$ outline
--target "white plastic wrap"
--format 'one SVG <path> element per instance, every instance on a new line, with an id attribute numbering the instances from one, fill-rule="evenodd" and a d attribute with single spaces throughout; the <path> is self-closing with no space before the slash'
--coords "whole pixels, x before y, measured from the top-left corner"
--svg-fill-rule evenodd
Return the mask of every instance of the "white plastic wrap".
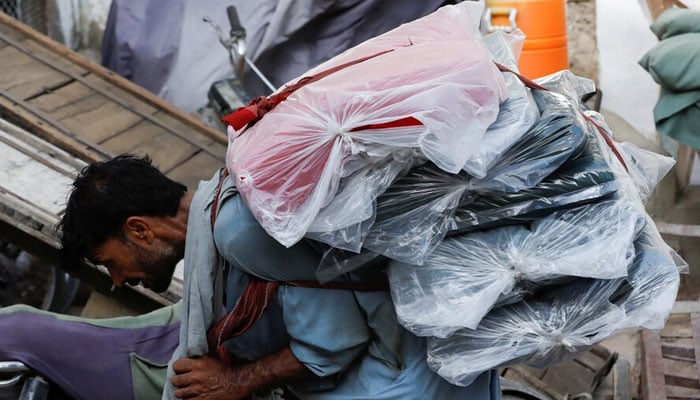
<path id="1" fill-rule="evenodd" d="M 486 175 L 482 178 L 470 178 L 470 189 L 475 192 L 482 193 L 515 193 L 535 186 L 557 169 L 567 160 L 580 151 L 583 147 L 586 139 L 584 121 L 578 114 L 576 104 L 565 97 L 556 93 L 544 91 L 534 91 L 533 96 L 541 113 L 540 117 L 532 127 L 525 133 L 505 152 L 498 159 L 494 166 L 488 170 Z"/>
<path id="2" fill-rule="evenodd" d="M 672 308 L 679 285 L 679 270 L 688 267 L 663 241 L 651 219 L 647 214 L 642 234 L 634 241 L 635 256 L 626 276 L 612 279 L 578 278 L 571 282 L 543 289 L 525 297 L 523 301 L 490 310 L 475 329 L 462 329 L 445 338 L 429 338 L 428 360 L 431 367 L 447 380 L 456 384 L 467 385 L 480 373 L 489 369 L 521 363 L 525 363 L 541 368 L 551 366 L 624 329 L 639 327 L 654 329 L 662 327 Z M 604 127 L 599 128 L 588 122 L 589 142 L 595 142 L 610 169 L 618 189 L 611 199 L 631 202 L 641 213 L 645 193 L 650 192 L 665 168 L 665 160 L 653 156 L 645 160 L 635 157 L 626 157 L 624 146 L 609 141 Z M 581 96 L 579 91 L 565 83 L 560 89 L 571 96 Z M 601 250 L 592 248 L 583 258 L 595 260 Z M 646 161 L 651 163 L 647 166 L 639 168 Z"/>
<path id="3" fill-rule="evenodd" d="M 463 213 L 462 206 L 468 208 L 479 196 L 490 194 L 499 199 L 506 197 L 502 193 L 517 193 L 537 185 L 574 155 L 583 150 L 586 140 L 584 121 L 577 117 L 572 102 L 557 94 L 544 92 L 534 94 L 542 111 L 541 119 L 526 133 L 501 158 L 482 180 L 471 177 L 465 173 L 451 174 L 430 163 L 413 168 L 404 176 L 395 181 L 377 200 L 377 210 L 375 221 L 363 243 L 366 249 L 399 261 L 420 265 L 426 257 L 445 236 L 448 231 L 458 229 L 461 218 L 455 218 L 455 213 Z"/>
<path id="4" fill-rule="evenodd" d="M 594 93 L 596 90 L 594 81 L 590 79 L 573 74 L 570 70 L 563 70 L 534 80 L 536 83 L 554 92 L 565 96 L 580 106 L 580 101 L 583 96 L 587 94 Z"/>
<path id="5" fill-rule="evenodd" d="M 671 157 L 643 149 L 631 143 L 625 142 L 617 142 L 616 148 L 624 159 L 628 168 L 628 172 L 637 189 L 641 200 L 645 205 L 649 198 L 658 184 L 670 171 L 675 164 L 675 160 Z M 613 133 L 611 129 L 601 114 L 592 110 L 588 110 L 584 113 L 594 121 L 601 128 L 612 137 Z"/>
<path id="6" fill-rule="evenodd" d="M 643 203 L 646 203 L 659 182 L 667 175 L 675 164 L 675 160 L 671 157 L 666 156 L 642 149 L 631 143 L 624 142 L 618 144 L 618 149 L 624 158 L 629 169 L 629 173 L 635 185 Z"/>
<path id="7" fill-rule="evenodd" d="M 428 343 L 428 362 L 432 369 L 449 381 L 458 385 L 469 385 L 481 372 L 494 368 L 523 363 L 542 368 L 551 366 L 624 329 L 641 326 L 654 329 L 662 327 L 673 305 L 679 284 L 678 270 L 670 249 L 663 242 L 652 224 L 647 224 L 643 234 L 636 242 L 636 256 L 627 277 L 609 280 L 581 279 L 546 291 L 525 301 L 495 309 L 486 316 L 476 330 L 463 329 L 446 339 L 429 338 Z"/>
<path id="8" fill-rule="evenodd" d="M 350 176 L 342 179 L 337 194 L 329 204 L 319 211 L 313 223 L 309 228 L 306 237 L 322 242 L 339 249 L 347 250 L 359 253 L 363 242 L 370 228 L 374 222 L 375 206 L 375 200 L 378 195 L 384 192 L 397 177 L 406 173 L 413 163 L 414 157 L 410 149 L 405 149 L 391 154 L 380 162 L 374 165 L 364 167 Z M 349 205 L 353 205 L 353 212 L 348 214 L 345 210 Z"/>
<path id="9" fill-rule="evenodd" d="M 421 266 L 394 262 L 390 264 L 389 275 L 392 295 L 399 320 L 403 326 L 419 336 L 447 337 L 460 328 L 475 329 L 481 320 L 497 303 L 517 301 L 536 288 L 545 286 L 562 278 L 570 276 L 608 279 L 626 276 L 628 267 L 634 257 L 634 248 L 632 244 L 645 222 L 645 212 L 631 202 L 622 200 L 611 200 L 556 213 L 535 221 L 530 226 L 518 225 L 446 238 L 430 255 Z"/>
<path id="10" fill-rule="evenodd" d="M 285 246 L 291 246 L 303 237 L 321 209 L 329 204 L 336 195 L 341 180 L 367 165 L 372 165 L 401 148 L 417 148 L 442 169 L 456 173 L 475 152 L 487 128 L 495 120 L 499 105 L 507 96 L 505 83 L 479 36 L 471 25 L 468 6 L 461 5 L 442 7 L 434 13 L 365 42 L 308 72 L 310 76 L 347 62 L 375 56 L 357 64 L 344 68 L 298 89 L 253 125 L 230 133 L 227 165 L 243 198 L 253 214 L 269 234 Z M 346 216 L 356 213 L 355 204 L 346 204 L 342 211 Z"/>
<path id="11" fill-rule="evenodd" d="M 508 92 L 508 99 L 501 105 L 495 122 L 487 129 L 478 152 L 468 160 L 463 169 L 472 176 L 483 179 L 487 172 L 513 144 L 517 142 L 538 120 L 540 113 L 528 88 L 513 73 L 503 72 Z M 512 70 L 517 72 L 517 58 L 514 53 L 513 47 L 521 47 L 526 37 L 519 31 L 509 34 L 498 31 L 484 37 L 485 43 L 496 61 Z"/>

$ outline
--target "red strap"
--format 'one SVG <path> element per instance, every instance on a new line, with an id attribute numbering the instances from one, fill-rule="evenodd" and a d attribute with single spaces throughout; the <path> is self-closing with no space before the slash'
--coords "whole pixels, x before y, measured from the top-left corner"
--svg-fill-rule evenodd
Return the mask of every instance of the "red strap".
<path id="1" fill-rule="evenodd" d="M 209 330 L 207 338 L 211 356 L 219 358 L 230 364 L 231 358 L 230 354 L 226 349 L 223 344 L 226 340 L 237 337 L 247 332 L 262 315 L 273 299 L 276 294 L 279 283 L 275 282 L 264 281 L 250 276 L 249 282 L 234 307 Z"/>
<path id="2" fill-rule="evenodd" d="M 423 124 L 418 120 L 413 117 L 406 117 L 396 120 L 385 123 L 375 124 L 371 124 L 358 127 L 352 129 L 351 132 L 355 132 L 365 130 L 374 130 L 378 129 L 391 128 L 413 126 L 419 126 Z"/>
<path id="3" fill-rule="evenodd" d="M 284 284 L 297 287 L 350 290 L 367 292 L 388 290 L 388 282 L 367 283 L 357 282 L 332 282 L 322 283 L 315 281 L 299 281 L 277 282 L 265 281 L 249 275 L 249 281 L 234 307 L 215 324 L 208 332 L 207 339 L 211 356 L 219 358 L 227 363 L 231 363 L 231 355 L 223 345 L 225 341 L 240 336 L 249 330 L 259 319 L 271 303 L 280 284 Z"/>
<path id="4" fill-rule="evenodd" d="M 286 87 L 279 93 L 268 96 L 261 96 L 252 100 L 248 106 L 242 107 L 221 119 L 222 121 L 237 130 L 254 123 L 300 88 L 309 84 L 317 81 L 340 70 L 393 51 L 393 49 L 389 49 L 375 54 L 358 59 L 342 64 L 321 72 L 315 75 L 304 77 L 295 83 Z"/>
<path id="5" fill-rule="evenodd" d="M 614 142 L 599 124 L 595 122 L 592 118 L 588 117 L 585 113 L 581 112 L 582 117 L 594 126 L 603 138 L 606 143 L 623 166 L 625 170 L 629 171 L 625 161 L 617 149 Z M 518 77 L 527 87 L 537 90 L 549 91 L 550 90 L 544 87 L 516 72 L 496 62 L 494 62 L 499 70 L 512 73 Z"/>
<path id="6" fill-rule="evenodd" d="M 279 282 L 266 281 L 249 275 L 249 280 L 233 309 L 221 318 L 207 333 L 207 339 L 210 355 L 230 363 L 231 355 L 225 348 L 223 344 L 226 340 L 240 336 L 249 330 L 262 315 L 272 301 L 280 284 L 285 284 L 298 287 L 303 287 L 365 291 L 373 291 L 388 290 L 388 282 L 372 283 L 334 282 L 322 283 L 315 281 L 299 281 Z M 215 191 L 210 216 L 211 227 L 213 231 L 218 213 L 219 200 L 224 181 L 229 171 L 225 169 L 220 173 L 219 182 Z"/>

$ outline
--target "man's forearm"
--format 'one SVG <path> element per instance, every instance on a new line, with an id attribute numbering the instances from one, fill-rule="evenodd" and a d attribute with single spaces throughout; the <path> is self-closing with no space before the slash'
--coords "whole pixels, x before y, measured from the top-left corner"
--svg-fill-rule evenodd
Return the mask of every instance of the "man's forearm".
<path id="1" fill-rule="evenodd" d="M 288 346 L 279 352 L 262 358 L 251 363 L 245 364 L 235 368 L 242 375 L 250 376 L 251 388 L 251 393 L 257 393 L 269 390 L 293 382 L 309 378 L 314 376 L 295 356 Z"/>
<path id="2" fill-rule="evenodd" d="M 293 382 L 314 376 L 294 355 L 287 346 L 279 352 L 249 363 L 234 366 L 230 366 L 217 359 L 209 357 L 203 357 L 195 359 L 187 358 L 176 361 L 173 367 L 176 374 L 172 382 L 177 389 L 175 395 L 180 398 L 189 399 L 228 400 L 247 399 L 253 394 L 263 392 Z"/>

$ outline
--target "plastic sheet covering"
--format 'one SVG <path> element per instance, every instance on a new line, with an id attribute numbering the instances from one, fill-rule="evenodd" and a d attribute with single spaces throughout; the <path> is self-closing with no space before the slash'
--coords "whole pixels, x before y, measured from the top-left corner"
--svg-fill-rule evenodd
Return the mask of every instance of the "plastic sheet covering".
<path id="1" fill-rule="evenodd" d="M 375 57 L 345 68 L 297 90 L 252 126 L 230 134 L 227 165 L 245 202 L 266 231 L 285 246 L 291 246 L 305 235 L 320 209 L 328 205 L 337 193 L 340 179 L 349 176 L 365 165 L 373 165 L 400 148 L 416 148 L 446 171 L 458 172 L 478 146 L 488 126 L 495 121 L 499 104 L 508 96 L 502 74 L 497 70 L 480 37 L 471 25 L 467 4 L 442 7 L 434 13 L 365 42 L 310 71 L 306 75 L 313 75 L 339 65 L 371 56 Z M 355 213 L 354 205 L 348 203 L 342 211 L 347 214 Z"/>
<path id="2" fill-rule="evenodd" d="M 535 123 L 539 117 L 539 112 L 528 88 L 512 73 L 502 72 L 507 85 L 509 96 L 507 100 L 501 104 L 496 121 L 489 127 L 484 135 L 483 141 L 479 150 L 473 157 L 468 160 L 463 169 L 471 175 L 478 178 L 483 178 L 491 167 L 495 164 L 507 149 L 519 140 Z"/>
<path id="3" fill-rule="evenodd" d="M 670 171 L 675 164 L 675 160 L 671 157 L 643 149 L 629 142 L 616 142 L 616 148 L 624 159 L 628 168 L 628 172 L 637 189 L 641 201 L 645 204 L 658 184 Z M 612 137 L 613 133 L 602 115 L 594 110 L 588 110 L 584 113 L 606 132 Z"/>
<path id="4" fill-rule="evenodd" d="M 636 187 L 642 202 L 646 203 L 653 192 L 657 185 L 672 168 L 675 163 L 673 158 L 649 151 L 640 148 L 630 143 L 624 142 L 617 145 L 629 168 L 629 173 Z"/>
<path id="5" fill-rule="evenodd" d="M 587 78 L 578 76 L 574 74 L 569 70 L 563 70 L 537 79 L 536 78 L 535 82 L 551 91 L 558 93 L 565 96 L 576 103 L 579 109 L 581 105 L 580 100 L 584 95 L 596 92 L 595 84 L 593 81 Z"/>
<path id="6" fill-rule="evenodd" d="M 522 363 L 542 368 L 551 366 L 624 329 L 640 326 L 655 329 L 661 328 L 673 305 L 679 284 L 678 270 L 670 249 L 662 241 L 651 221 L 636 242 L 636 256 L 630 268 L 628 277 L 609 280 L 580 279 L 548 290 L 522 302 L 495 309 L 486 316 L 476 330 L 463 329 L 446 339 L 428 338 L 428 360 L 430 367 L 447 380 L 457 385 L 468 385 L 482 372 L 489 369 Z"/>
<path id="7" fill-rule="evenodd" d="M 470 178 L 470 186 L 472 191 L 480 193 L 486 192 L 491 193 L 514 193 L 526 189 L 532 188 L 557 169 L 567 160 L 582 149 L 586 140 L 585 123 L 581 118 L 574 103 L 567 98 L 559 94 L 545 91 L 534 91 L 533 95 L 541 114 L 535 125 L 529 130 L 511 147 L 501 156 L 495 166 L 489 170 L 483 178 Z"/>
<path id="8" fill-rule="evenodd" d="M 634 257 L 633 242 L 644 225 L 646 213 L 634 203 L 626 200 L 610 200 L 556 213 L 533 222 L 530 226 L 518 225 L 451 237 L 443 241 L 428 257 L 422 266 L 393 262 L 389 270 L 391 291 L 399 320 L 403 326 L 419 336 L 446 337 L 461 328 L 475 329 L 485 314 L 499 303 L 511 303 L 522 299 L 525 294 L 569 276 L 609 279 L 626 276 L 628 267 Z"/>
<path id="9" fill-rule="evenodd" d="M 508 98 L 500 107 L 496 121 L 486 131 L 479 151 L 464 165 L 463 169 L 472 176 L 483 179 L 487 172 L 513 144 L 519 140 L 535 123 L 539 118 L 539 111 L 530 92 L 515 74 L 507 72 L 503 72 L 508 92 Z M 498 31 L 484 37 L 485 43 L 496 61 L 514 71 L 518 71 L 516 52 L 522 47 L 525 37 L 520 30 L 510 34 Z"/>
<path id="10" fill-rule="evenodd" d="M 454 214 L 451 234 L 491 228 L 511 224 L 528 222 L 557 210 L 569 208 L 599 200 L 616 192 L 619 185 L 606 154 L 608 151 L 597 137 L 598 133 L 592 131 L 588 125 L 586 130 L 587 138 L 586 143 L 581 152 L 566 162 L 547 178 L 532 188 L 523 190 L 516 193 L 502 194 L 483 193 L 471 198 L 464 198 Z"/>
<path id="11" fill-rule="evenodd" d="M 469 204 L 481 194 L 490 194 L 497 199 L 504 197 L 503 193 L 519 193 L 538 184 L 576 154 L 583 150 L 586 142 L 585 125 L 568 99 L 555 93 L 539 92 L 534 94 L 543 116 L 499 161 L 482 180 L 471 177 L 465 173 L 449 174 L 430 162 L 415 168 L 392 184 L 377 200 L 377 211 L 375 221 L 362 245 L 367 249 L 399 261 L 420 265 L 424 259 L 445 236 L 448 231 L 456 228 L 454 218 L 459 206 Z"/>
<path id="12" fill-rule="evenodd" d="M 405 174 L 412 165 L 414 160 L 413 152 L 409 148 L 391 154 L 383 160 L 375 165 L 364 167 L 349 177 L 341 179 L 338 192 L 329 205 L 320 210 L 313 223 L 309 228 L 306 237 L 325 243 L 336 248 L 360 253 L 362 243 L 374 221 L 375 203 L 374 201 L 379 194 L 383 193 L 398 176 Z M 353 213 L 348 213 L 344 211 L 349 205 L 353 205 Z"/>

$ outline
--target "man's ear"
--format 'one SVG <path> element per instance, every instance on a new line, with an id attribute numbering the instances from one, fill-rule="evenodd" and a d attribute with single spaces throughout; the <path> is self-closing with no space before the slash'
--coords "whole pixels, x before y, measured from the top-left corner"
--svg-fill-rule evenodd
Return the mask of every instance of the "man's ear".
<path id="1" fill-rule="evenodd" d="M 154 233 L 149 224 L 147 220 L 141 217 L 137 216 L 130 216 L 126 221 L 124 225 L 125 231 L 126 236 L 136 243 L 143 241 L 149 244 L 153 241 L 154 237 Z"/>

